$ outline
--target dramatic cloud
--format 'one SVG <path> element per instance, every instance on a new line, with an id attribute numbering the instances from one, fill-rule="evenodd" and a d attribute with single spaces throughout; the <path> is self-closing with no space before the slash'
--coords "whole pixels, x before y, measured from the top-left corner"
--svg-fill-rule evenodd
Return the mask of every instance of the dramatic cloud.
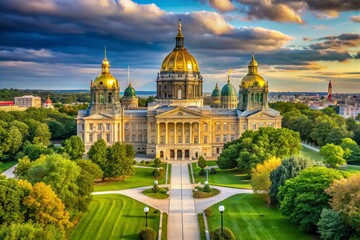
<path id="1" fill-rule="evenodd" d="M 351 48 L 360 46 L 360 36 L 359 34 L 351 33 L 346 33 L 348 34 L 343 34 L 336 36 L 329 36 L 318 39 L 323 41 L 324 42 L 313 44 L 312 43 L 309 47 L 312 49 L 317 50 L 327 50 L 348 51 L 350 47 Z"/>
<path id="2" fill-rule="evenodd" d="M 352 16 L 351 19 L 353 22 L 360 23 L 360 16 Z"/>
<path id="3" fill-rule="evenodd" d="M 214 8 L 221 12 L 227 12 L 235 10 L 235 7 L 231 1 L 232 0 L 209 0 L 209 4 Z"/>

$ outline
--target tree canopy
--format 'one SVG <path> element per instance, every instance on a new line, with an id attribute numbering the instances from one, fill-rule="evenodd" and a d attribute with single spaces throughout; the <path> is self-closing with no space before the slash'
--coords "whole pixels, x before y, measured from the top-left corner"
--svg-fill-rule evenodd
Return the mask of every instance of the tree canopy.
<path id="1" fill-rule="evenodd" d="M 332 144 L 327 144 L 324 146 L 322 146 L 319 153 L 323 156 L 324 156 L 324 163 L 328 165 L 330 167 L 335 168 L 341 165 L 342 165 L 346 164 L 346 160 L 344 158 L 344 151 L 340 146 L 330 143 Z"/>

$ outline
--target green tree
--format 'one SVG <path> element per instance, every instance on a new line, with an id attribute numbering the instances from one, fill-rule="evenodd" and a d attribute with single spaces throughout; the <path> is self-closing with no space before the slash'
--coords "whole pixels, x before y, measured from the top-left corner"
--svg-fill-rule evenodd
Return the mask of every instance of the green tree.
<path id="1" fill-rule="evenodd" d="M 344 153 L 343 149 L 339 146 L 334 144 L 327 144 L 321 148 L 319 153 L 323 156 L 324 156 L 324 163 L 333 168 L 339 167 L 337 166 L 346 164 L 346 160 L 343 158 L 344 154 Z"/>
<path id="2" fill-rule="evenodd" d="M 107 164 L 106 168 L 104 172 L 105 177 L 117 177 L 122 176 L 124 181 L 126 176 L 131 176 L 134 172 L 132 166 L 132 164 L 133 160 L 127 157 L 126 153 L 126 149 L 125 145 L 121 144 L 117 142 L 117 143 L 108 148 L 107 153 Z"/>
<path id="3" fill-rule="evenodd" d="M 238 144 L 236 145 L 232 145 L 225 149 L 223 149 L 223 150 L 219 157 L 218 156 L 217 165 L 222 169 L 231 169 L 237 167 L 238 164 L 236 160 L 237 160 L 239 154 L 239 150 L 240 146 Z"/>
<path id="4" fill-rule="evenodd" d="M 71 160 L 81 159 L 83 154 L 85 151 L 85 146 L 82 140 L 79 136 L 73 136 L 68 139 L 65 140 L 64 147 L 64 151 L 69 155 Z"/>
<path id="5" fill-rule="evenodd" d="M 8 130 L 8 138 L 9 138 L 8 142 L 10 145 L 9 153 L 13 155 L 14 155 L 18 152 L 21 147 L 23 143 L 23 137 L 19 129 L 15 126 L 11 126 Z"/>
<path id="6" fill-rule="evenodd" d="M 278 194 L 280 186 L 284 185 L 286 180 L 293 178 L 299 175 L 300 172 L 305 169 L 315 164 L 308 158 L 298 157 L 293 157 L 293 156 L 288 159 L 283 160 L 280 166 L 275 169 L 276 170 L 271 171 L 270 176 L 271 185 L 269 191 L 270 198 L 272 204 L 278 204 L 277 194 Z"/>
<path id="7" fill-rule="evenodd" d="M 26 141 L 24 144 L 23 150 L 25 155 L 27 155 L 31 161 L 33 161 L 39 158 L 41 154 L 48 155 L 49 155 L 55 152 L 52 150 L 54 149 L 48 148 L 42 144 L 31 144 L 30 142 Z"/>
<path id="8" fill-rule="evenodd" d="M 92 162 L 93 162 L 98 165 L 103 172 L 102 182 L 103 181 L 104 181 L 106 176 L 107 178 L 108 176 L 106 172 L 107 164 L 107 148 L 106 143 L 103 139 L 99 139 L 91 146 L 88 152 L 88 156 Z"/>
<path id="9" fill-rule="evenodd" d="M 322 239 L 327 240 L 337 240 L 348 239 L 350 234 L 349 235 L 349 230 L 345 223 L 344 218 L 338 212 L 332 211 L 334 210 L 324 208 L 321 213 L 319 222 L 317 224 L 318 228 L 318 232 L 320 233 Z"/>
<path id="10" fill-rule="evenodd" d="M 50 240 L 48 239 L 57 240 L 61 240 L 65 239 L 65 233 L 61 231 L 52 225 L 48 225 L 44 227 L 38 224 L 28 222 L 26 223 L 12 223 L 9 225 L 4 225 L 0 230 L 0 239 L 9 240 L 24 240 L 22 239 L 31 240 Z"/>
<path id="11" fill-rule="evenodd" d="M 297 176 L 286 181 L 284 185 L 279 188 L 278 199 L 280 203 L 280 211 L 283 215 L 288 217 L 291 222 L 298 225 L 301 230 L 312 232 L 316 232 L 316 226 L 319 220 L 322 209 L 328 207 L 329 197 L 324 191 L 327 188 L 332 184 L 334 180 L 343 178 L 344 175 L 348 175 L 344 172 L 323 167 L 312 167 L 304 170 Z"/>
<path id="12" fill-rule="evenodd" d="M 27 125 L 24 123 L 20 121 L 16 120 L 15 120 L 11 122 L 10 123 L 10 127 L 12 126 L 17 127 L 22 135 L 22 139 L 24 140 L 28 138 L 29 134 L 29 129 L 28 125 Z"/>
<path id="13" fill-rule="evenodd" d="M 76 163 L 81 169 L 80 175 L 79 176 L 77 180 L 78 189 L 79 193 L 79 197 L 77 198 L 78 204 L 77 203 L 78 207 L 81 211 L 86 211 L 92 199 L 92 195 L 91 194 L 94 190 L 94 183 L 95 179 L 100 178 L 104 175 L 102 171 L 98 165 L 89 160 L 77 160 Z"/>
<path id="14" fill-rule="evenodd" d="M 135 156 L 135 151 L 132 145 L 130 144 L 125 144 L 126 153 L 126 157 L 132 160 L 134 160 Z"/>
<path id="15" fill-rule="evenodd" d="M 64 132 L 66 131 L 64 125 L 56 120 L 52 119 L 50 119 L 46 121 L 47 124 L 50 132 L 51 132 L 52 139 L 63 139 L 64 137 Z"/>
<path id="16" fill-rule="evenodd" d="M 155 167 L 158 168 L 159 168 L 161 164 L 161 160 L 159 158 L 155 158 L 154 161 Z"/>
<path id="17" fill-rule="evenodd" d="M 37 126 L 34 133 L 34 137 L 32 141 L 35 144 L 43 144 L 44 146 L 48 146 L 50 143 L 51 134 L 48 127 L 45 123 L 42 123 L 38 125 Z"/>
<path id="18" fill-rule="evenodd" d="M 201 169 L 202 170 L 207 167 L 207 163 L 204 157 L 202 156 L 201 155 L 198 159 L 198 165 Z"/>
<path id="19" fill-rule="evenodd" d="M 80 174 L 81 169 L 73 161 L 66 159 L 62 156 L 58 154 L 47 155 L 43 160 L 41 158 L 35 161 L 32 167 L 31 166 L 24 178 L 33 184 L 39 182 L 43 182 L 51 187 L 58 196 L 63 202 L 68 209 L 77 208 L 76 203 L 79 196 L 77 181 Z"/>
<path id="20" fill-rule="evenodd" d="M 14 173 L 17 178 L 23 179 L 26 175 L 28 171 L 33 165 L 29 157 L 27 156 L 22 157 L 24 158 L 19 159 L 18 164 L 15 169 Z"/>
<path id="21" fill-rule="evenodd" d="M 340 145 L 341 147 L 344 151 L 344 157 L 347 162 L 353 164 L 359 164 L 360 162 L 360 148 L 358 144 L 353 140 L 350 138 L 344 138 L 341 143 Z"/>
<path id="22" fill-rule="evenodd" d="M 0 225 L 7 224 L 14 222 L 22 222 L 24 217 L 23 216 L 23 210 L 21 202 L 24 196 L 24 192 L 19 186 L 17 180 L 13 179 L 7 179 L 5 176 L 1 175 L 0 176 Z"/>

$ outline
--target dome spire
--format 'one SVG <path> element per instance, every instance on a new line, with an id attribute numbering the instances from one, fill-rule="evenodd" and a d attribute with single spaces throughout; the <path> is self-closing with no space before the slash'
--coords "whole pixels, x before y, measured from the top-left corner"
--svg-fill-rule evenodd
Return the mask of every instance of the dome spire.
<path id="1" fill-rule="evenodd" d="M 226 82 L 230 83 L 230 76 L 232 72 L 232 71 L 231 67 L 228 71 L 228 81 Z"/>
<path id="2" fill-rule="evenodd" d="M 252 58 L 250 62 L 249 63 L 248 68 L 248 72 L 249 74 L 253 74 L 257 73 L 258 66 L 257 61 L 256 61 L 254 56 L 254 52 L 252 52 Z"/>
<path id="3" fill-rule="evenodd" d="M 181 19 L 179 19 L 178 24 L 178 34 L 176 36 L 176 44 L 175 48 L 177 49 L 181 49 L 184 48 L 184 37 L 182 33 L 182 26 Z"/>
<path id="4" fill-rule="evenodd" d="M 102 62 L 102 74 L 110 74 L 110 64 L 106 57 L 106 45 L 104 48 L 104 60 Z"/>

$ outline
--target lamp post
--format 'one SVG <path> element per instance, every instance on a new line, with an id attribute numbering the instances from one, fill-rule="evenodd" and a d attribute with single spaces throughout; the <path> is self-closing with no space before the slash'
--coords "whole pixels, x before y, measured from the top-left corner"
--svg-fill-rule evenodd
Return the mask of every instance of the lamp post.
<path id="1" fill-rule="evenodd" d="M 154 185 L 158 185 L 158 181 L 156 179 L 154 182 Z"/>
<path id="2" fill-rule="evenodd" d="M 209 184 L 208 181 L 205 181 L 204 184 L 207 185 Z"/>
<path id="3" fill-rule="evenodd" d="M 226 208 L 222 205 L 220 205 L 218 209 L 220 211 L 221 215 L 221 237 L 223 237 L 223 213 L 225 209 Z"/>
<path id="4" fill-rule="evenodd" d="M 146 228 L 148 225 L 147 221 L 147 217 L 149 210 L 149 209 L 146 205 L 146 207 L 144 207 L 144 211 L 146 216 Z"/>

